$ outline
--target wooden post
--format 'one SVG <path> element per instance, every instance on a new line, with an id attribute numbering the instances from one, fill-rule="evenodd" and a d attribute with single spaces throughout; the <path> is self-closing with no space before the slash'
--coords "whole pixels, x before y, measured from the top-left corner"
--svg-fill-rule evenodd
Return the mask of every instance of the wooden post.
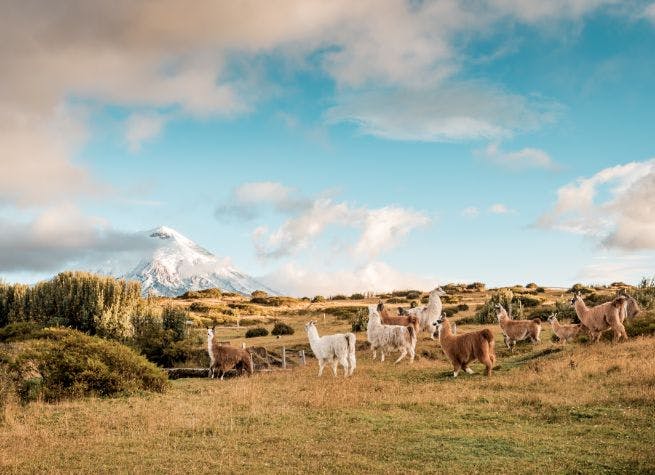
<path id="1" fill-rule="evenodd" d="M 323 321 L 325 324 L 326 318 L 326 313 L 323 313 Z"/>
<path id="2" fill-rule="evenodd" d="M 286 348 L 284 345 L 282 348 L 282 369 L 286 369 Z"/>
<path id="3" fill-rule="evenodd" d="M 300 351 L 300 355 L 301 363 L 304 365 L 306 365 L 305 355 L 305 351 L 303 350 Z"/>

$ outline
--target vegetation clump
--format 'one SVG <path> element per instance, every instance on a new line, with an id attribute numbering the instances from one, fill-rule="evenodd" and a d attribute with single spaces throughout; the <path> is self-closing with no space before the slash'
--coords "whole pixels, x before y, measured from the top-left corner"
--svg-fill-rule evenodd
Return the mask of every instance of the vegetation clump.
<path id="1" fill-rule="evenodd" d="M 368 322 L 368 313 L 366 308 L 361 307 L 351 316 L 351 331 L 356 332 L 361 332 L 367 330 Z"/>
<path id="2" fill-rule="evenodd" d="M 217 299 L 224 295 L 227 296 L 232 294 L 223 294 L 220 289 L 216 288 L 208 288 L 210 289 L 198 290 L 193 290 L 185 292 L 176 298 L 181 299 L 193 299 L 212 298 Z"/>
<path id="3" fill-rule="evenodd" d="M 245 334 L 245 338 L 251 338 L 264 336 L 268 336 L 269 332 L 266 328 L 262 327 L 254 327 L 256 328 L 251 328 L 247 330 Z"/>
<path id="4" fill-rule="evenodd" d="M 362 300 L 366 298 L 365 295 L 364 295 L 360 293 L 355 293 L 350 296 L 351 301 L 352 300 Z"/>
<path id="5" fill-rule="evenodd" d="M 281 335 L 291 335 L 295 333 L 295 330 L 289 325 L 283 322 L 276 322 L 271 332 L 271 334 L 276 336 Z"/>
<path id="6" fill-rule="evenodd" d="M 0 346 L 0 372 L 6 383 L 10 383 L 11 390 L 5 389 L 5 396 L 12 390 L 24 402 L 37 399 L 52 401 L 87 396 L 109 396 L 132 393 L 143 390 L 161 392 L 166 388 L 167 377 L 165 373 L 126 346 L 119 343 L 88 335 L 76 330 L 59 328 L 48 328 L 38 331 L 27 331 L 27 327 L 14 327 L 14 337 L 21 333 L 21 341 L 15 340 L 13 344 Z"/>

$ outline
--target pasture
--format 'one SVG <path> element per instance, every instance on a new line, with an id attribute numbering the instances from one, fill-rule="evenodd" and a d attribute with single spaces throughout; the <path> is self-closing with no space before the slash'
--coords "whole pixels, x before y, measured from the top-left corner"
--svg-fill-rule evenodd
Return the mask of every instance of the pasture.
<path id="1" fill-rule="evenodd" d="M 492 378 L 483 377 L 483 366 L 476 362 L 472 366 L 476 373 L 452 379 L 452 368 L 436 342 L 420 334 L 415 364 L 372 361 L 370 351 L 364 348 L 365 332 L 358 333 L 357 369 L 351 379 L 333 378 L 328 369 L 319 380 L 317 360 L 309 356 L 307 367 L 226 380 L 186 379 L 172 381 L 164 394 L 146 393 L 110 399 L 101 398 L 7 406 L 4 424 L 0 426 L 0 473 L 50 472 L 143 473 L 245 472 L 320 473 L 471 473 L 492 471 L 499 473 L 654 473 L 655 457 L 651 449 L 655 443 L 655 365 L 653 336 L 638 336 L 619 344 L 553 343 L 549 324 L 544 323 L 540 344 L 519 343 L 512 354 L 506 349 L 498 325 L 458 324 L 458 333 L 488 327 L 495 333 L 497 361 Z M 291 336 L 243 339 L 245 328 L 216 328 L 217 338 L 272 348 L 308 345 L 303 325 L 309 319 L 299 305 L 275 309 L 297 331 Z M 318 329 L 321 334 L 350 331 L 350 322 L 318 311 Z M 472 307 L 452 319 L 466 322 L 486 296 L 483 292 L 462 296 Z M 370 299 L 356 302 L 361 306 L 378 300 Z M 547 298 L 555 298 L 560 293 L 548 291 Z M 196 338 L 207 332 L 198 327 Z"/>

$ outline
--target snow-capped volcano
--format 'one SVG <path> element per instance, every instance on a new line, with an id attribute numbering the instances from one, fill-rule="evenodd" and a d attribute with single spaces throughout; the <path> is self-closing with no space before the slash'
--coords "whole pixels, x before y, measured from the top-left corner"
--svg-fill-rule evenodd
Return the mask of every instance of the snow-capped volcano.
<path id="1" fill-rule="evenodd" d="M 240 293 L 245 295 L 257 290 L 264 290 L 270 294 L 277 295 L 275 291 L 268 288 L 253 278 L 240 272 L 191 240 L 171 228 L 163 226 L 146 232 L 147 236 L 156 241 L 154 251 L 144 257 L 134 269 L 126 274 L 124 278 L 141 281 L 143 295 L 149 293 L 162 296 L 176 296 L 190 290 L 201 290 L 209 288 L 218 288 L 223 291 Z"/>

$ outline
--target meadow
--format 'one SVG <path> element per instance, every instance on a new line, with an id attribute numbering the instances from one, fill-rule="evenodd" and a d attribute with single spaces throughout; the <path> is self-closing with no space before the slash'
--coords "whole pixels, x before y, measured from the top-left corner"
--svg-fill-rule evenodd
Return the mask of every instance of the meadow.
<path id="1" fill-rule="evenodd" d="M 50 403 L 8 404 L 0 431 L 0 473 L 50 472 L 147 473 L 241 472 L 284 473 L 475 473 L 491 471 L 499 473 L 655 473 L 655 427 L 655 360 L 652 355 L 655 337 L 647 335 L 633 337 L 626 343 L 614 344 L 604 341 L 593 346 L 583 341 L 565 345 L 552 341 L 549 325 L 544 323 L 541 344 L 520 343 L 512 354 L 504 346 L 498 325 L 472 323 L 476 311 L 490 296 L 489 291 L 461 293 L 456 300 L 469 308 L 452 315 L 460 333 L 484 327 L 494 330 L 498 362 L 491 378 L 483 377 L 481 364 L 472 365 L 477 374 L 452 378 L 452 368 L 435 342 L 421 334 L 415 364 L 373 361 L 365 347 L 366 333 L 358 332 L 358 367 L 352 379 L 334 378 L 328 371 L 318 380 L 316 359 L 309 357 L 307 366 L 227 380 L 185 379 L 171 381 L 165 393 L 140 392 L 114 398 L 95 397 Z M 328 308 L 377 303 L 376 297 L 362 300 L 335 300 L 310 304 L 301 300 L 259 309 L 261 324 L 270 328 L 274 319 L 281 319 L 296 329 L 294 335 L 242 338 L 247 327 L 217 327 L 217 336 L 234 344 L 261 345 L 269 348 L 307 346 L 303 325 L 310 317 L 317 320 L 320 334 L 349 330 L 352 324 L 337 312 L 323 312 Z M 202 299 L 209 309 L 190 316 L 200 320 L 227 302 L 216 299 Z M 547 289 L 542 296 L 544 306 L 565 297 L 564 289 Z M 176 299 L 165 304 L 188 307 L 194 300 Z M 192 336 L 200 345 L 205 330 L 196 327 Z"/>

